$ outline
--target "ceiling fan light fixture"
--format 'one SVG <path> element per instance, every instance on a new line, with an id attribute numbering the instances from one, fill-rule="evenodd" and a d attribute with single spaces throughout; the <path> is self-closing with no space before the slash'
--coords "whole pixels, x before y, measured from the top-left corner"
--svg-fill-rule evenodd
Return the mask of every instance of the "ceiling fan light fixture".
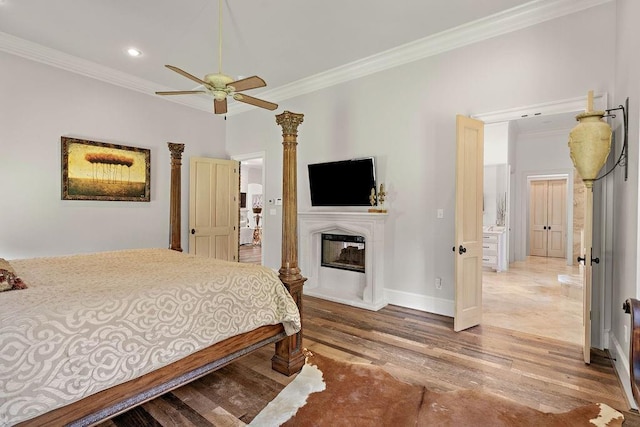
<path id="1" fill-rule="evenodd" d="M 215 100 L 220 101 L 221 101 L 225 100 L 227 96 L 227 92 L 226 92 L 222 90 L 216 90 L 211 92 Z"/>

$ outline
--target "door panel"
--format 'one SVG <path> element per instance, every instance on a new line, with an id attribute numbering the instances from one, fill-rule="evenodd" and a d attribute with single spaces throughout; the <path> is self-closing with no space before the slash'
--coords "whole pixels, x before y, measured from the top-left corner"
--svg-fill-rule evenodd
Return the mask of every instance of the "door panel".
<path id="1" fill-rule="evenodd" d="M 530 255 L 535 256 L 547 256 L 547 233 L 546 229 L 547 221 L 547 181 L 532 181 L 530 187 L 531 200 L 530 205 Z"/>
<path id="2" fill-rule="evenodd" d="M 583 352 L 584 362 L 590 364 L 591 332 L 591 321 L 592 277 L 592 268 L 591 263 L 592 255 L 593 205 L 593 193 L 592 188 L 587 188 L 585 194 L 585 217 L 584 240 L 585 247 L 583 247 L 585 260 L 583 270 L 583 319 L 584 333 Z"/>
<path id="3" fill-rule="evenodd" d="M 554 257 L 563 258 L 567 255 L 565 250 L 566 244 L 565 234 L 566 228 L 566 192 L 567 184 L 566 180 L 552 180 L 548 182 L 548 198 L 549 202 L 548 213 L 548 257 Z"/>
<path id="4" fill-rule="evenodd" d="M 190 231 L 189 252 L 201 256 L 233 261 L 237 261 L 238 247 L 238 232 L 237 228 L 239 207 L 239 165 L 237 161 L 195 157 L 190 159 L 190 198 L 189 227 Z"/>
<path id="5" fill-rule="evenodd" d="M 482 244 L 483 238 L 482 227 L 483 185 L 483 140 L 484 126 L 483 122 L 459 115 L 456 119 L 457 133 L 456 188 L 455 225 L 455 301 L 454 330 L 459 331 L 480 324 L 482 316 Z"/>
<path id="6" fill-rule="evenodd" d="M 563 179 L 556 180 L 535 180 L 530 182 L 530 211 L 529 254 L 533 256 L 555 257 L 564 258 L 566 254 L 566 192 L 567 182 Z"/>

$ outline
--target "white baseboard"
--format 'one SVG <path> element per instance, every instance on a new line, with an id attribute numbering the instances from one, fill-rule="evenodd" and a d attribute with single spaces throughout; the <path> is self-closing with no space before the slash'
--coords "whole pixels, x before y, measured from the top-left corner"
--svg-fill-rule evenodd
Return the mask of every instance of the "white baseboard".
<path id="1" fill-rule="evenodd" d="M 630 367 L 628 357 L 622 347 L 613 334 L 609 334 L 609 341 L 611 345 L 609 349 L 611 356 L 614 360 L 614 365 L 624 391 L 628 404 L 631 409 L 638 409 L 638 405 L 636 404 L 631 390 Z"/>
<path id="2" fill-rule="evenodd" d="M 453 317 L 454 313 L 454 301 L 422 295 L 401 291 L 386 289 L 384 290 L 385 298 L 387 303 L 437 314 L 450 317 Z"/>

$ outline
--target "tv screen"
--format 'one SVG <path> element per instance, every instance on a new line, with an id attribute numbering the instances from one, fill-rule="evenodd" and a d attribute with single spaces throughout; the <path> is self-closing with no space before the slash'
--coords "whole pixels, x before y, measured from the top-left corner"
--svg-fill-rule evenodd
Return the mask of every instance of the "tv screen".
<path id="1" fill-rule="evenodd" d="M 375 170 L 375 165 L 373 157 L 313 164 L 308 165 L 311 202 L 312 206 L 370 206 L 370 196 L 372 188 L 376 189 Z"/>

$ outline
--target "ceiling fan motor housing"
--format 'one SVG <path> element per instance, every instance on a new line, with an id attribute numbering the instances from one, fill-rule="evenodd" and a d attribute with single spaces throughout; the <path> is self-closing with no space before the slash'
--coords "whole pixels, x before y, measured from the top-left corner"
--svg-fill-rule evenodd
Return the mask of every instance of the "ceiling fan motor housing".
<path id="1" fill-rule="evenodd" d="M 217 101 L 221 101 L 226 99 L 227 95 L 232 92 L 232 88 L 226 85 L 234 80 L 230 76 L 220 73 L 212 73 L 208 74 L 204 77 L 204 81 L 210 85 L 209 90 L 212 95 Z"/>
<path id="2" fill-rule="evenodd" d="M 204 77 L 204 81 L 211 85 L 215 89 L 225 89 L 227 84 L 235 81 L 229 76 L 224 74 L 218 73 L 211 73 L 213 74 L 208 74 Z"/>

